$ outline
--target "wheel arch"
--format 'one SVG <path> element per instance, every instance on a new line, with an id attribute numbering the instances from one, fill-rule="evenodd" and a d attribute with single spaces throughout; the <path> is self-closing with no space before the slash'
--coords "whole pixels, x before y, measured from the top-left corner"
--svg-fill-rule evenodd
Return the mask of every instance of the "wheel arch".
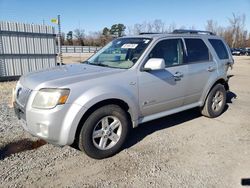
<path id="1" fill-rule="evenodd" d="M 212 86 L 210 89 L 210 90 L 217 84 L 222 84 L 225 88 L 226 92 L 227 91 L 229 90 L 229 86 L 227 81 L 225 79 L 221 78 L 222 79 L 217 80 Z"/>
<path id="2" fill-rule="evenodd" d="M 133 126 L 132 117 L 132 112 L 129 110 L 131 110 L 128 104 L 124 101 L 120 99 L 115 98 L 111 98 L 109 99 L 105 99 L 94 104 L 89 108 L 88 109 L 83 115 L 77 126 L 74 137 L 75 139 L 74 143 L 77 143 L 78 141 L 80 132 L 83 125 L 85 121 L 86 121 L 90 114 L 91 114 L 97 109 L 106 105 L 117 105 L 122 108 L 125 112 L 127 112 L 128 117 L 129 117 L 131 128 L 136 126 L 134 124 Z"/>
<path id="3" fill-rule="evenodd" d="M 200 106 L 203 106 L 206 100 L 209 93 L 214 86 L 218 84 L 222 84 L 225 88 L 226 91 L 229 91 L 229 86 L 227 81 L 223 78 L 219 78 L 219 79 L 215 81 L 212 85 L 209 86 L 211 87 L 207 87 L 210 89 L 207 89 L 205 95 L 203 96 L 202 105 Z"/>

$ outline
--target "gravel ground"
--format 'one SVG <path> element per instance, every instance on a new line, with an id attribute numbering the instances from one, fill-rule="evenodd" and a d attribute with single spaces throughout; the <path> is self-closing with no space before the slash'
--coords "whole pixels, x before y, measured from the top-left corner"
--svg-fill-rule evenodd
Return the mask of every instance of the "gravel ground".
<path id="1" fill-rule="evenodd" d="M 63 63 L 65 64 L 78 63 L 86 60 L 95 53 L 64 53 L 62 54 L 63 58 Z M 58 61 L 59 63 L 59 58 Z"/>
<path id="2" fill-rule="evenodd" d="M 250 57 L 235 57 L 236 61 L 234 69 L 229 73 L 233 75 L 230 81 L 231 90 L 228 94 L 228 101 L 226 110 L 221 116 L 215 119 L 210 119 L 200 116 L 198 109 L 193 109 L 163 118 L 141 125 L 132 131 L 125 148 L 118 154 L 110 158 L 102 160 L 94 160 L 79 151 L 67 146 L 62 148 L 56 147 L 34 137 L 23 131 L 21 124 L 14 115 L 13 109 L 8 106 L 11 99 L 11 90 L 14 86 L 15 82 L 0 83 L 0 187 L 152 187 L 242 187 L 241 184 L 250 184 L 250 89 L 249 85 L 250 77 Z"/>

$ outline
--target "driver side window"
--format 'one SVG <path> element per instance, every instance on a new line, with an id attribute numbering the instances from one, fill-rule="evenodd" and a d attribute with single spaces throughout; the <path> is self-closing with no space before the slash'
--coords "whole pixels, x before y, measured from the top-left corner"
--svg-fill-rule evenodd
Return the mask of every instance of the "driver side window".
<path id="1" fill-rule="evenodd" d="M 167 39 L 169 40 L 165 40 L 158 42 L 149 55 L 149 58 L 163 58 L 165 61 L 165 66 L 167 67 L 179 65 L 184 63 L 183 52 L 183 44 L 181 39 Z"/>

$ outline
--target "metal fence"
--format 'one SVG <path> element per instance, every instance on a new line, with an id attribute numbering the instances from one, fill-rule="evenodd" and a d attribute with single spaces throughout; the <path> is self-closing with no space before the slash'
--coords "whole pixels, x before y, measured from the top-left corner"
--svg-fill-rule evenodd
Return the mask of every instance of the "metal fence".
<path id="1" fill-rule="evenodd" d="M 29 72 L 52 67 L 56 65 L 56 54 L 55 29 L 50 26 L 29 24 L 10 22 L 0 22 L 0 80 L 4 80 L 4 78 L 8 77 L 19 76 Z"/>
<path id="2" fill-rule="evenodd" d="M 100 50 L 101 47 L 91 46 L 65 46 L 67 45 L 61 47 L 62 51 L 62 53 L 95 53 L 99 50 Z"/>

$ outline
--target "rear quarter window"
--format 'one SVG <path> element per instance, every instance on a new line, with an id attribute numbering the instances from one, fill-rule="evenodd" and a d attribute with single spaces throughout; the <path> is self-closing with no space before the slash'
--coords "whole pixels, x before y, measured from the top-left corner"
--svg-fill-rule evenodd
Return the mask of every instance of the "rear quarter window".
<path id="1" fill-rule="evenodd" d="M 186 46 L 187 50 L 187 56 L 188 62 L 199 62 L 208 61 L 210 60 L 209 56 L 209 52 L 208 48 L 204 42 L 203 40 L 199 39 L 185 39 Z"/>
<path id="2" fill-rule="evenodd" d="M 228 59 L 229 57 L 227 50 L 224 44 L 221 40 L 217 39 L 209 39 L 210 44 L 212 45 L 216 53 L 220 60 L 221 59 Z"/>

